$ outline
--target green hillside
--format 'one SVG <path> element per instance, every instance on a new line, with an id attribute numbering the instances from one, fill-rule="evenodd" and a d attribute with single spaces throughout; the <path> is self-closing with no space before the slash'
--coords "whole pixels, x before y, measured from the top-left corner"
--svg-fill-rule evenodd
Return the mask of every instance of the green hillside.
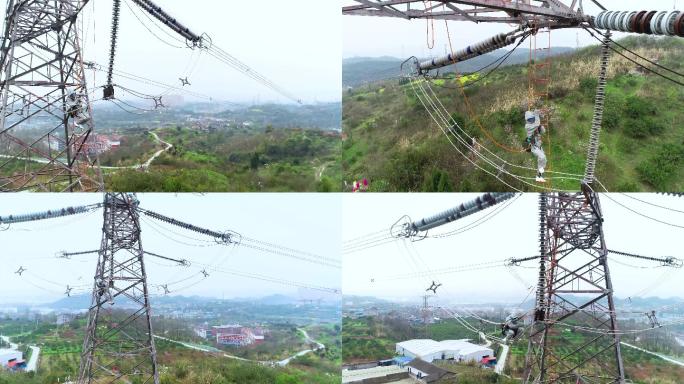
<path id="1" fill-rule="evenodd" d="M 367 178 L 373 191 L 475 191 L 508 189 L 502 182 L 478 169 L 454 148 L 426 111 L 410 86 L 393 79 L 346 91 L 343 97 L 343 130 L 345 134 L 342 162 L 345 181 Z M 634 64 L 615 54 L 611 58 L 597 177 L 610 191 L 684 190 L 684 138 L 681 113 L 684 108 L 684 87 L 654 75 L 641 73 Z M 511 151 L 502 148 L 522 149 L 524 134 L 524 112 L 527 107 L 528 64 L 503 67 L 464 89 L 471 109 L 467 108 L 458 81 L 473 82 L 477 76 L 459 80 L 452 76 L 429 80 L 436 95 L 456 121 L 481 144 L 513 165 L 535 167 L 535 162 L 530 153 Z M 583 175 L 599 66 L 599 46 L 594 46 L 554 59 L 548 107 L 551 111 L 551 124 L 544 145 L 552 171 Z M 672 38 L 630 37 L 619 42 L 642 55 L 678 72 L 683 72 L 684 40 Z M 553 179 L 551 187 L 577 190 L 579 181 Z M 527 190 L 537 189 L 504 175 L 504 180 L 516 188 Z M 534 177 L 534 171 L 507 169 L 525 177 Z M 462 146 L 457 148 L 473 160 L 477 157 Z"/>

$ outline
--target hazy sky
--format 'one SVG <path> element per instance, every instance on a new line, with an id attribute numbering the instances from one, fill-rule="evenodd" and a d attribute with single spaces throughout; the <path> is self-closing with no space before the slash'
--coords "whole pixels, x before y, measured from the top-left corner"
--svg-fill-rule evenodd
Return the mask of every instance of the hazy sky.
<path id="1" fill-rule="evenodd" d="M 408 20 L 395 18 L 350 16 L 343 16 L 343 57 L 367 56 L 371 57 L 382 56 L 390 56 L 405 58 L 412 56 L 423 57 L 443 55 L 448 49 L 448 42 L 444 20 L 435 21 L 435 42 L 433 50 L 427 49 L 426 20 Z M 471 43 L 478 42 L 501 32 L 507 32 L 515 28 L 506 24 L 461 22 L 449 21 L 449 29 L 454 50 L 459 49 Z M 680 0 L 655 0 L 646 2 L 642 0 L 602 0 L 601 2 L 607 9 L 628 11 L 646 9 L 671 10 L 674 6 L 681 7 L 684 3 Z M 559 46 L 576 47 L 578 37 L 580 46 L 598 43 L 584 30 L 569 29 L 552 31 L 552 45 Z M 601 10 L 589 0 L 584 0 L 585 13 L 596 16 Z M 358 3 L 348 0 L 341 0 L 343 5 L 352 5 Z M 624 33 L 615 33 L 616 38 L 622 37 Z M 521 47 L 525 48 L 530 44 L 524 43 Z M 571 2 L 565 0 L 566 5 Z"/>
<path id="2" fill-rule="evenodd" d="M 341 93 L 341 19 L 339 5 L 334 1 L 306 0 L 281 1 L 267 0 L 257 2 L 234 0 L 154 0 L 158 5 L 197 34 L 207 33 L 215 44 L 306 102 L 339 100 Z M 193 74 L 186 73 L 192 53 L 188 48 L 173 48 L 158 40 L 147 28 L 166 41 L 173 41 L 166 33 L 168 29 L 162 26 L 163 31 L 153 25 L 131 0 L 122 2 L 118 51 L 114 68 L 172 85 L 180 85 L 178 78 L 187 75 L 192 84 L 189 90 L 232 101 L 290 101 L 203 53 Z M 83 14 L 85 60 L 94 61 L 106 66 L 108 62 L 112 4 L 112 0 L 91 0 Z M 160 93 L 160 89 L 120 79 L 114 81 L 142 92 Z M 105 73 L 97 73 L 95 85 L 102 85 L 106 77 Z M 143 26 L 128 7 L 135 8 L 137 15 L 148 24 Z M 92 70 L 87 76 L 91 87 L 93 83 Z"/>
<path id="3" fill-rule="evenodd" d="M 387 277 L 409 274 L 418 270 L 433 270 L 539 254 L 537 206 L 538 198 L 536 194 L 526 194 L 480 226 L 451 237 L 431 238 L 414 243 L 398 241 L 343 256 L 343 293 L 417 301 L 431 283 L 432 277 L 391 280 Z M 415 221 L 456 206 L 479 194 L 364 194 L 366 195 L 344 195 L 343 242 L 383 229 L 387 229 L 403 215 L 408 215 Z M 439 299 L 459 302 L 522 302 L 528 294 L 528 287 L 535 284 L 538 264 L 533 261 L 514 269 L 520 280 L 503 267 L 433 276 L 444 285 L 438 289 Z M 602 194 L 601 199 L 605 220 L 604 231 L 608 248 L 650 256 L 672 256 L 684 258 L 680 247 L 684 228 L 675 228 L 643 218 L 621 207 Z M 609 264 L 616 295 L 623 298 L 638 296 L 684 297 L 684 269 L 652 268 L 656 264 L 609 254 Z M 684 213 L 671 212 L 635 201 L 622 194 L 611 194 L 610 198 L 655 218 L 684 226 Z M 660 205 L 666 205 L 684 212 L 684 199 L 652 194 L 635 195 L 643 200 Z M 483 212 L 430 231 L 431 235 L 452 231 L 471 223 L 487 212 Z M 407 247 L 413 251 L 413 257 L 409 256 Z"/>
<path id="4" fill-rule="evenodd" d="M 186 259 L 195 264 L 188 268 L 177 267 L 166 261 L 146 256 L 146 265 L 151 294 L 163 293 L 155 286 L 193 277 L 187 281 L 168 286 L 175 294 L 220 297 L 256 297 L 271 294 L 312 295 L 306 298 L 322 297 L 320 291 L 301 292 L 295 287 L 214 272 L 204 281 L 198 276 L 206 263 L 222 270 L 231 269 L 274 277 L 305 284 L 339 289 L 341 285 L 340 270 L 281 256 L 259 252 L 246 248 L 232 248 L 214 245 L 210 238 L 156 221 L 143 216 L 142 227 L 142 242 L 145 250 L 175 259 Z M 265 194 L 180 194 L 138 194 L 142 207 L 203 227 L 220 231 L 231 229 L 248 237 L 340 260 L 339 247 L 341 236 L 341 210 L 339 196 L 322 194 Z M 0 304 L 25 301 L 40 302 L 61 298 L 67 286 L 86 286 L 81 291 L 90 292 L 98 255 L 75 256 L 71 260 L 57 259 L 54 254 L 64 250 L 79 251 L 98 249 L 101 241 L 102 209 L 93 213 L 11 226 L 9 230 L 0 232 L 2 266 L 0 270 Z M 96 194 L 64 195 L 0 194 L 0 215 L 27 213 L 100 202 L 102 197 Z M 22 278 L 14 273 L 20 266 L 29 269 Z M 184 289 L 197 282 L 196 286 Z M 204 245 L 200 247 L 185 244 Z"/>

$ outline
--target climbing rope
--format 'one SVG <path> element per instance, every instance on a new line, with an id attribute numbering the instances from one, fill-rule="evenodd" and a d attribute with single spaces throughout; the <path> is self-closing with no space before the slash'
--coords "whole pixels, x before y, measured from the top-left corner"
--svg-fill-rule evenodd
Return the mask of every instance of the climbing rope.
<path id="1" fill-rule="evenodd" d="M 455 66 L 455 71 L 459 85 L 459 89 L 464 100 L 464 103 L 470 119 L 474 121 L 478 127 L 485 135 L 488 139 L 498 147 L 512 153 L 524 153 L 525 149 L 510 147 L 504 144 L 499 143 L 487 129 L 485 129 L 480 120 L 474 112 L 473 108 L 465 92 L 465 88 L 463 83 L 461 80 L 463 76 L 456 66 L 457 62 L 454 58 L 453 63 Z M 452 57 L 456 57 L 451 38 L 447 20 L 445 20 L 445 25 L 449 47 Z M 526 36 L 522 36 L 522 40 L 524 40 Z"/>
<path id="2" fill-rule="evenodd" d="M 426 1 L 424 0 L 423 3 L 426 10 L 431 15 L 426 18 L 426 42 L 427 48 L 431 50 L 434 48 L 435 44 L 434 18 L 432 16 L 432 1 Z M 432 33 L 430 40 L 430 29 Z"/>
<path id="3" fill-rule="evenodd" d="M 537 25 L 537 17 L 535 16 L 532 25 L 532 31 L 530 41 L 530 47 L 528 69 L 528 110 L 532 111 L 536 109 L 537 105 L 541 104 L 541 110 L 540 123 L 546 130 L 546 138 L 549 144 L 546 146 L 548 153 L 547 172 L 551 171 L 552 148 L 549 112 L 549 93 L 552 72 L 551 49 L 551 32 L 550 28 L 539 28 Z M 538 37 L 541 33 L 547 35 L 546 44 L 538 44 Z M 552 179 L 547 180 L 552 188 Z"/>
<path id="4" fill-rule="evenodd" d="M 469 142 L 458 134 L 453 127 L 458 128 L 466 137 L 470 136 L 451 118 L 439 99 L 435 96 L 436 100 L 435 102 L 423 87 L 422 82 L 410 81 L 409 83 L 417 97 L 433 120 L 440 128 L 450 142 L 453 148 L 467 160 L 477 168 L 494 177 L 508 187 L 518 191 L 522 191 L 504 180 L 503 181 L 502 174 L 508 175 L 520 182 L 533 188 L 539 188 L 538 184 L 526 180 L 534 180 L 534 177 L 525 177 L 517 175 L 505 169 L 504 165 L 510 165 L 514 167 L 526 169 L 534 169 L 527 167 L 521 166 L 509 163 L 498 156 L 484 146 L 480 146 L 504 164 L 496 164 L 493 160 L 486 157 Z M 461 150 L 451 139 L 449 132 L 453 135 L 461 145 L 467 148 L 476 156 L 494 168 L 496 171 L 491 171 L 484 168 L 478 164 Z M 553 177 L 559 179 L 564 179 L 581 181 L 583 176 L 565 173 L 553 172 L 564 176 Z M 551 191 L 552 189 L 547 187 L 545 190 Z M 428 89 L 434 94 L 434 93 L 428 85 Z M 419 93 L 417 89 L 421 91 L 423 96 Z"/>

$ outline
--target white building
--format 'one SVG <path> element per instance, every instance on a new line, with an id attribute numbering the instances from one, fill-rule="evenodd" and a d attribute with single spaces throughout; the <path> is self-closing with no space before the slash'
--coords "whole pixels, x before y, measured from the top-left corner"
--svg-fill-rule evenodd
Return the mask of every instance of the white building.
<path id="1" fill-rule="evenodd" d="M 22 352 L 11 349 L 0 349 L 0 367 L 7 367 L 9 362 L 13 360 L 22 360 L 23 356 Z"/>
<path id="2" fill-rule="evenodd" d="M 472 361 L 479 362 L 485 357 L 495 356 L 493 350 L 489 348 L 471 343 L 466 340 L 445 340 L 440 342 L 429 339 L 415 339 L 402 342 L 396 344 L 396 352 L 398 355 L 421 359 L 427 362 L 431 362 L 434 360 L 456 360 L 462 362 L 467 362 Z"/>

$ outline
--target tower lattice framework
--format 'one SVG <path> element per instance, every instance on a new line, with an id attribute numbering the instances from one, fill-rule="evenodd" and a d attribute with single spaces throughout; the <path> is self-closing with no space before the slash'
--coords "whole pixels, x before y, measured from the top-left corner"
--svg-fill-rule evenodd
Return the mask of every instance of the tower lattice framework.
<path id="1" fill-rule="evenodd" d="M 137 209 L 138 201 L 134 194 L 105 194 L 103 235 L 99 255 L 81 360 L 78 384 L 107 382 L 108 383 L 159 383 L 157 367 L 157 360 L 151 322 L 151 313 L 145 268 L 143 260 L 143 249 L 140 237 L 141 233 Z"/>
<path id="2" fill-rule="evenodd" d="M 36 190 L 41 191 L 96 191 L 104 188 L 93 138 L 93 123 L 90 97 L 86 84 L 79 34 L 78 14 L 89 0 L 8 0 L 0 57 L 1 114 L 0 119 L 0 191 Z"/>
<path id="3" fill-rule="evenodd" d="M 603 220 L 598 193 L 581 193 L 540 194 L 540 246 L 541 254 L 535 318 L 530 331 L 524 383 L 624 383 L 624 369 L 621 355 L 620 342 L 613 298 L 613 290 L 607 257 L 607 250 L 603 232 Z"/>

